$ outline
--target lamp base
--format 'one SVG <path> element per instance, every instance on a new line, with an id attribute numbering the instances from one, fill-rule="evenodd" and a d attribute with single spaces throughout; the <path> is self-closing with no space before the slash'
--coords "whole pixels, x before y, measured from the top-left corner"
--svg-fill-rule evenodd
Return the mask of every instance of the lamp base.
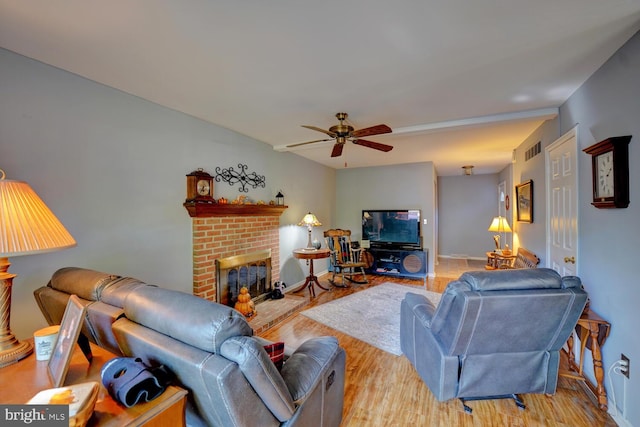
<path id="1" fill-rule="evenodd" d="M 308 240 L 307 247 L 302 249 L 305 251 L 314 251 L 317 249 L 313 246 L 312 237 L 312 228 L 310 225 L 308 228 Z"/>
<path id="2" fill-rule="evenodd" d="M 4 344 L 0 345 L 0 368 L 10 365 L 17 362 L 22 359 L 30 355 L 33 351 L 33 347 L 31 343 L 26 341 L 22 342 L 18 342 L 17 339 L 16 340 L 12 333 L 10 338 L 13 338 L 14 343 L 5 345 Z"/>
<path id="3" fill-rule="evenodd" d="M 8 272 L 9 265 L 8 258 L 0 258 L 0 367 L 8 366 L 30 355 L 33 351 L 33 345 L 29 342 L 24 342 L 20 343 L 10 329 L 11 297 L 12 283 L 15 275 Z"/>

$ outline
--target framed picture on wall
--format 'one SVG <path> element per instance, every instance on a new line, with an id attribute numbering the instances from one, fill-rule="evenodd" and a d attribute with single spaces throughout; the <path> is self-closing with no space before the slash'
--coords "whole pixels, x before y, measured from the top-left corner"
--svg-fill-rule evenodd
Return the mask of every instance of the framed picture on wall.
<path id="1" fill-rule="evenodd" d="M 529 180 L 515 186 L 516 195 L 517 221 L 532 223 L 533 221 L 533 180 Z"/>

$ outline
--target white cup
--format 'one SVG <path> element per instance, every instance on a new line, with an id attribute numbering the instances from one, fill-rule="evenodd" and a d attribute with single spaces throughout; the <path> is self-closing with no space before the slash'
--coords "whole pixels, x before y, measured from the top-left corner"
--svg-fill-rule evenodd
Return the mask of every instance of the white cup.
<path id="1" fill-rule="evenodd" d="M 34 343 L 36 356 L 36 360 L 41 361 L 45 361 L 50 359 L 58 334 L 60 326 L 58 325 L 51 326 L 41 329 L 34 332 Z"/>

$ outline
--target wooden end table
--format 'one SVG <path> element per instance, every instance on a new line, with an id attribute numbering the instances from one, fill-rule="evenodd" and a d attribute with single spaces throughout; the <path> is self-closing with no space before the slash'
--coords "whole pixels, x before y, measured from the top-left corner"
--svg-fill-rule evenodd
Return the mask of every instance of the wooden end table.
<path id="1" fill-rule="evenodd" d="M 65 385 L 77 384 L 90 381 L 97 381 L 100 385 L 100 389 L 93 413 L 86 426 L 109 426 L 113 427 L 130 426 L 164 427 L 185 426 L 185 408 L 187 391 L 175 386 L 169 386 L 161 396 L 147 403 L 140 403 L 128 409 L 114 401 L 101 383 L 100 371 L 105 362 L 117 356 L 95 345 L 91 345 L 93 359 L 90 364 L 78 346 L 74 350 L 66 378 Z M 39 392 L 53 387 L 49 379 L 47 371 L 48 361 L 37 361 L 34 352 L 19 362 L 0 368 L 0 404 L 24 404 Z"/>
<path id="2" fill-rule="evenodd" d="M 309 273 L 301 290 L 308 286 L 310 296 L 315 297 L 314 284 L 323 289 L 328 291 L 329 289 L 321 285 L 318 280 L 317 276 L 314 275 L 314 265 L 313 260 L 327 258 L 331 255 L 329 249 L 316 249 L 312 250 L 303 248 L 301 249 L 295 249 L 293 252 L 294 257 L 298 259 L 304 259 L 309 261 Z"/>
<path id="3" fill-rule="evenodd" d="M 610 323 L 588 308 L 583 313 L 577 322 L 576 333 L 580 341 L 580 359 L 578 364 L 576 363 L 573 349 L 574 345 L 573 332 L 570 336 L 567 342 L 568 352 L 567 350 L 569 370 L 560 370 L 558 375 L 582 381 L 594 394 L 597 399 L 599 408 L 606 411 L 608 404 L 606 391 L 604 387 L 604 372 L 601 349 L 605 342 L 610 330 Z M 588 339 L 590 342 L 590 349 L 592 354 L 593 368 L 596 381 L 596 386 L 592 385 L 584 375 L 583 371 L 584 355 Z"/>
<path id="4" fill-rule="evenodd" d="M 493 270 L 498 269 L 503 265 L 508 264 L 510 265 L 513 259 L 517 256 L 511 253 L 508 255 L 495 252 L 486 252 L 487 258 L 487 263 L 485 269 L 489 270 Z"/>

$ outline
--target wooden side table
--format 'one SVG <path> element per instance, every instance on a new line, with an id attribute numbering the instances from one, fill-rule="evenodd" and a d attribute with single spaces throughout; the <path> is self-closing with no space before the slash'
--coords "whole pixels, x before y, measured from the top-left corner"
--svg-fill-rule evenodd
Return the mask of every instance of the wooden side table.
<path id="1" fill-rule="evenodd" d="M 66 378 L 65 385 L 76 384 L 91 381 L 96 381 L 100 383 L 100 390 L 93 414 L 89 420 L 87 426 L 109 426 L 113 427 L 130 426 L 164 427 L 185 426 L 185 409 L 187 392 L 179 387 L 169 386 L 161 396 L 147 403 L 141 403 L 129 408 L 124 407 L 113 400 L 101 383 L 100 371 L 104 363 L 116 356 L 108 351 L 92 344 L 93 360 L 89 363 L 79 347 L 75 348 Z M 0 404 L 24 404 L 40 391 L 53 387 L 48 377 L 47 370 L 48 361 L 37 361 L 34 353 L 22 360 L 0 369 Z"/>
<path id="2" fill-rule="evenodd" d="M 315 298 L 315 293 L 314 284 L 323 289 L 328 291 L 329 289 L 322 286 L 319 282 L 317 276 L 314 275 L 314 265 L 313 260 L 327 258 L 331 255 L 329 249 L 324 249 L 311 250 L 307 249 L 297 249 L 293 251 L 294 257 L 298 259 L 304 259 L 309 261 L 309 275 L 306 279 L 304 284 L 301 290 L 308 287 L 311 296 Z"/>
<path id="3" fill-rule="evenodd" d="M 489 270 L 493 270 L 498 269 L 503 265 L 508 264 L 510 265 L 512 260 L 517 256 L 511 253 L 508 255 L 502 254 L 495 252 L 486 252 L 487 258 L 487 263 L 485 269 Z"/>
<path id="4" fill-rule="evenodd" d="M 583 381 L 596 396 L 600 409 L 607 410 L 608 403 L 606 391 L 604 387 L 604 373 L 601 349 L 605 342 L 610 330 L 610 323 L 603 319 L 597 314 L 590 309 L 586 309 L 581 316 L 577 323 L 576 332 L 580 341 L 580 358 L 579 363 L 576 363 L 573 349 L 574 345 L 573 333 L 567 341 L 569 370 L 560 370 L 559 375 L 566 377 Z M 583 370 L 585 348 L 590 348 L 592 354 L 593 368 L 596 381 L 596 386 L 592 385 L 584 375 Z"/>

